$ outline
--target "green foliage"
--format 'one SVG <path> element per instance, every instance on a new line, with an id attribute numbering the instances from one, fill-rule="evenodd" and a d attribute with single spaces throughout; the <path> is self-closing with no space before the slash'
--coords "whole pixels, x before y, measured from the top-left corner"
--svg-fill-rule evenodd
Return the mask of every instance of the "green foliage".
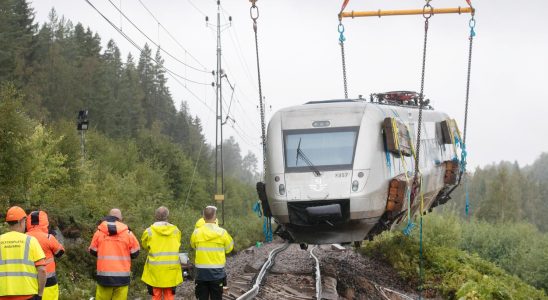
<path id="1" fill-rule="evenodd" d="M 192 116 L 186 103 L 177 111 L 168 88 L 160 50 L 152 61 L 150 47 L 139 53 L 137 66 L 131 53 L 124 63 L 113 40 L 102 51 L 100 37 L 90 29 L 60 17 L 52 9 L 48 21 L 38 29 L 33 23 L 33 14 L 26 0 L 0 1 L 0 44 L 4 46 L 0 52 L 0 209 L 2 214 L 10 205 L 18 204 L 29 210 L 41 209 L 48 211 L 51 227 L 58 228 L 64 237 L 66 256 L 58 262 L 58 271 L 62 299 L 87 299 L 94 295 L 95 258 L 87 253 L 87 248 L 98 221 L 113 207 L 121 208 L 126 222 L 138 238 L 152 222 L 155 208 L 163 204 L 171 209 L 170 221 L 181 229 L 183 234 L 182 249 L 189 252 L 189 239 L 203 207 L 213 202 L 212 150 L 205 140 L 200 119 Z M 249 154 L 242 159 L 239 146 L 233 138 L 227 141 L 228 175 L 225 181 L 226 198 L 224 210 L 224 225 L 234 238 L 237 251 L 249 246 L 261 239 L 261 220 L 252 214 L 252 205 L 256 199 L 253 179 L 256 175 L 256 158 Z M 129 298 L 146 298 L 144 284 L 139 280 L 146 257 L 144 252 L 132 265 L 133 278 Z M 85 156 L 82 155 L 80 132 L 76 131 L 74 121 L 80 109 L 88 109 L 91 127 L 85 134 Z M 8 230 L 2 222 L 0 232 Z"/>
<path id="2" fill-rule="evenodd" d="M 26 181 L 32 172 L 33 164 L 29 142 L 29 138 L 32 132 L 34 125 L 33 121 L 28 118 L 23 111 L 21 102 L 23 95 L 10 83 L 2 83 L 0 86 L 0 203 L 3 205 L 9 205 L 9 199 L 24 199 Z"/>
<path id="3" fill-rule="evenodd" d="M 502 227 L 479 221 L 464 222 L 452 214 L 432 214 L 423 218 L 424 256 L 424 280 L 423 287 L 425 291 L 436 291 L 446 298 L 453 299 L 547 299 L 545 292 L 537 290 L 529 285 L 546 290 L 548 259 L 547 236 L 540 233 L 530 225 L 520 224 L 508 224 Z M 403 278 L 418 286 L 420 282 L 419 269 L 419 230 L 414 230 L 410 238 L 397 231 L 384 233 L 365 245 L 362 250 L 365 254 L 379 258 L 391 264 Z"/>
<path id="4" fill-rule="evenodd" d="M 479 256 L 494 263 L 512 274 L 514 274 L 521 278 L 526 282 L 536 287 L 548 291 L 548 235 L 541 233 L 532 224 L 520 223 L 492 224 L 480 221 L 475 221 L 463 226 L 463 236 L 460 247 L 463 249 L 478 253 Z"/>
<path id="5" fill-rule="evenodd" d="M 517 221 L 524 220 L 534 225 L 544 232 L 548 231 L 548 192 L 548 153 L 544 153 L 530 166 L 521 169 L 517 163 L 502 162 L 482 168 L 477 168 L 472 175 L 467 177 L 469 200 L 471 204 L 471 214 L 475 217 L 487 221 L 504 223 L 510 221 Z M 451 197 L 456 200 L 445 205 L 444 210 L 458 211 L 461 215 L 464 211 L 464 185 L 461 185 Z"/>

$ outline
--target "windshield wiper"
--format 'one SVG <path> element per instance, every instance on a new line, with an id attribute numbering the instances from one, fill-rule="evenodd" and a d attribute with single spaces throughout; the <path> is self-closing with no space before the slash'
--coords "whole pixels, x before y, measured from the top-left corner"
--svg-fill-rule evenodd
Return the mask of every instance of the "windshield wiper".
<path id="1" fill-rule="evenodd" d="M 306 155 L 301 149 L 301 138 L 300 137 L 297 149 L 296 160 L 295 166 L 297 166 L 299 157 L 301 157 L 301 158 L 305 163 L 313 172 L 316 176 L 321 176 L 321 174 L 319 170 L 314 165 Z"/>

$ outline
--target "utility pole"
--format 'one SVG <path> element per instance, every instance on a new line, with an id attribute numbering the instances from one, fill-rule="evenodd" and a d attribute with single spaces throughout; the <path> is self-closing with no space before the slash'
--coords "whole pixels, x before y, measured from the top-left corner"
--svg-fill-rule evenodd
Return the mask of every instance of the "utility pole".
<path id="1" fill-rule="evenodd" d="M 215 177 L 214 181 L 215 187 L 215 193 L 214 200 L 217 202 L 221 202 L 222 212 L 222 224 L 224 224 L 224 173 L 223 150 L 223 122 L 222 99 L 222 77 L 226 75 L 222 69 L 222 65 L 221 32 L 231 24 L 221 24 L 221 11 L 220 0 L 217 0 L 217 22 L 216 27 L 217 39 L 216 54 L 217 58 L 216 77 L 216 132 L 215 163 Z M 219 175 L 220 177 L 220 190 L 219 187 Z M 231 21 L 232 17 L 229 17 L 229 21 Z M 206 16 L 206 21 L 209 19 Z"/>
<path id="2" fill-rule="evenodd" d="M 80 131 L 81 139 L 81 146 L 82 160 L 82 164 L 84 164 L 85 160 L 85 133 L 88 129 L 89 125 L 88 115 L 88 111 L 87 109 L 85 110 L 80 110 L 78 114 L 77 123 L 77 130 Z"/>

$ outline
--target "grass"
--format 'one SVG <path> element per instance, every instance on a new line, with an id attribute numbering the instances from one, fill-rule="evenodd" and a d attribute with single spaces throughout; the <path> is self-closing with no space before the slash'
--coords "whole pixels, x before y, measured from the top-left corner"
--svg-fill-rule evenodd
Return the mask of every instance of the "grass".
<path id="1" fill-rule="evenodd" d="M 430 219 L 425 218 L 423 258 L 424 274 L 422 286 L 425 295 L 440 295 L 447 299 L 548 299 L 544 290 L 533 287 L 515 275 L 511 274 L 473 251 L 469 252 L 460 249 L 462 223 L 455 219 L 445 216 L 435 216 Z M 392 265 L 402 278 L 406 279 L 413 285 L 419 287 L 421 283 L 419 264 L 419 245 L 418 238 L 419 230 L 415 229 L 410 237 L 403 235 L 400 231 L 386 232 L 378 236 L 372 241 L 365 244 L 360 250 L 365 255 L 385 261 Z M 480 231 L 486 240 L 492 232 L 488 231 Z M 538 264 L 547 264 L 547 261 L 538 261 Z"/>

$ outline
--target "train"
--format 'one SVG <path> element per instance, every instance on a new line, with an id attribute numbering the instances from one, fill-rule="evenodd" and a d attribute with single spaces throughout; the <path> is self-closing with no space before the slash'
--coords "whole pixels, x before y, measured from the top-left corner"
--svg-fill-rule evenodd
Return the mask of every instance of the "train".
<path id="1" fill-rule="evenodd" d="M 389 230 L 406 220 L 448 201 L 451 193 L 460 182 L 460 133 L 456 122 L 446 113 L 434 110 L 427 99 L 422 103 L 422 122 L 419 153 L 415 152 L 419 110 L 419 94 L 407 91 L 397 91 L 385 93 L 372 94 L 370 98 L 313 101 L 279 110 L 270 119 L 267 129 L 264 181 L 256 185 L 265 216 L 271 216 L 278 225 L 275 233 L 289 241 L 303 244 L 360 243 L 385 230 Z M 415 157 L 419 154 L 420 185 L 414 179 Z M 423 199 L 423 205 L 421 209 L 421 195 Z"/>

